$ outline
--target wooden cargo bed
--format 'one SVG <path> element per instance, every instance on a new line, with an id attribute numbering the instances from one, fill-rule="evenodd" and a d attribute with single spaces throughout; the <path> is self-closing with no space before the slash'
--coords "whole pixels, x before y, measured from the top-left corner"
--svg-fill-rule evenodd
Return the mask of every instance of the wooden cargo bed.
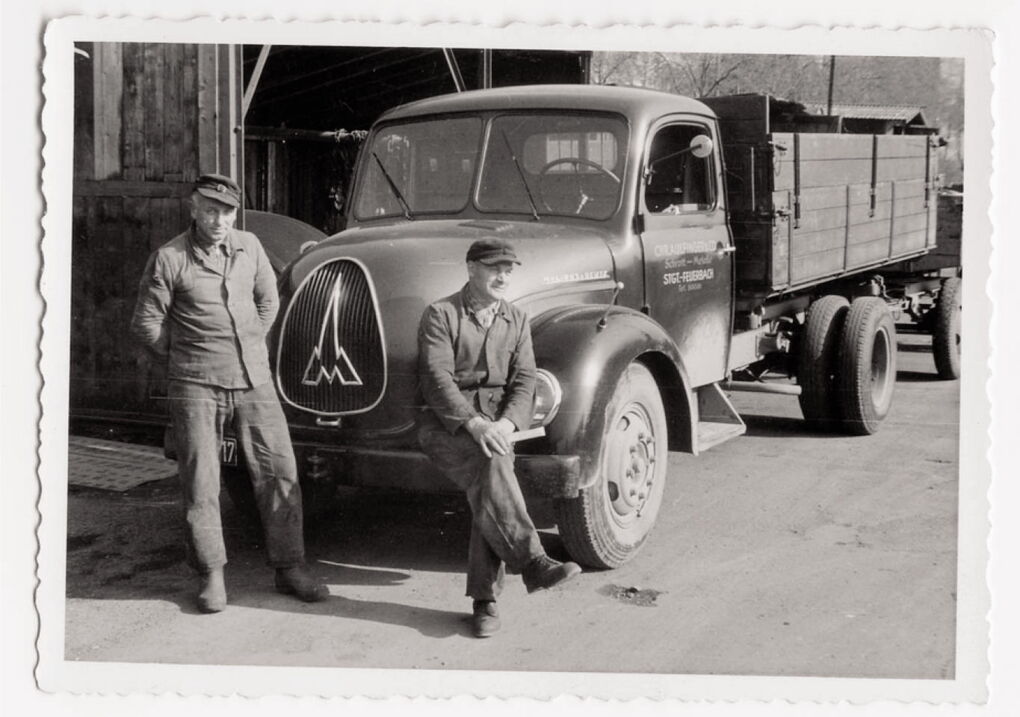
<path id="1" fill-rule="evenodd" d="M 766 296 L 807 288 L 816 283 L 921 256 L 935 246 L 936 177 L 935 156 L 927 135 L 862 135 L 775 131 L 778 125 L 770 115 L 770 98 L 758 94 L 705 100 L 719 115 L 727 174 L 727 198 L 736 247 L 737 292 L 742 296 Z"/>

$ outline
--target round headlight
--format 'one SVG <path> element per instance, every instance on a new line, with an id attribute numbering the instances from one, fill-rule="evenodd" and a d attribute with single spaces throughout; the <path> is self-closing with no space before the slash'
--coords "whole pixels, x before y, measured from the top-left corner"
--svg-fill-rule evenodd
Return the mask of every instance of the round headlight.
<path id="1" fill-rule="evenodd" d="M 556 377 L 550 372 L 544 369 L 538 369 L 536 373 L 536 392 L 534 406 L 534 412 L 531 427 L 547 426 L 554 419 L 562 401 L 562 389 Z"/>

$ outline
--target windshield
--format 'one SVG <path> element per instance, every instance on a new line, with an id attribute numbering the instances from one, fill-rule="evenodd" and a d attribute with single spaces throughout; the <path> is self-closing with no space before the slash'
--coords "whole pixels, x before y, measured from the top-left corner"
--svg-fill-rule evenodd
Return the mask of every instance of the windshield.
<path id="1" fill-rule="evenodd" d="M 410 218 L 422 213 L 457 213 L 467 205 L 479 151 L 482 123 L 479 117 L 459 117 L 386 126 L 375 134 L 369 147 L 370 161 L 365 166 L 354 206 L 356 217 L 363 219 L 400 215 Z"/>
<path id="2" fill-rule="evenodd" d="M 429 213 L 453 214 L 463 211 L 471 202 L 482 213 L 522 213 L 535 218 L 552 215 L 605 219 L 613 215 L 619 203 L 622 173 L 626 158 L 627 128 L 624 119 L 613 114 L 544 112 L 500 115 L 492 118 L 483 140 L 483 118 L 469 116 L 447 117 L 382 126 L 372 138 L 353 207 L 359 220 L 402 215 L 410 219 Z"/>

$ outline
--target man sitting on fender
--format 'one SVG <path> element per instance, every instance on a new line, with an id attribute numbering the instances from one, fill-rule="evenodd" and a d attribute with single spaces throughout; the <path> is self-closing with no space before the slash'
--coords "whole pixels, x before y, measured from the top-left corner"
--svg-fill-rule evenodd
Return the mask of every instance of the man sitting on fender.
<path id="1" fill-rule="evenodd" d="M 468 555 L 467 595 L 473 599 L 473 635 L 486 638 L 498 630 L 500 625 L 495 602 L 502 588 L 505 564 L 520 574 L 529 593 L 562 583 L 582 572 L 577 564 L 557 562 L 546 555 L 527 510 L 514 470 L 514 452 L 510 434 L 529 427 L 532 414 L 536 373 L 529 322 L 525 313 L 503 300 L 514 264 L 520 264 L 512 246 L 503 240 L 478 240 L 467 252 L 468 283 L 458 292 L 434 303 L 425 310 L 419 328 L 419 370 L 423 395 L 428 409 L 423 412 L 418 435 L 423 451 L 444 474 L 465 491 L 473 516 Z"/>

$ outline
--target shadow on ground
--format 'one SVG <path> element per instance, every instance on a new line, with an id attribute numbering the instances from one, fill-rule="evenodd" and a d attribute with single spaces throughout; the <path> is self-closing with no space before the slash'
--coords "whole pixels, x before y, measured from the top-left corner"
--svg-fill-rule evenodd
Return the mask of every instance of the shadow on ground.
<path id="1" fill-rule="evenodd" d="M 384 491 L 343 489 L 331 509 L 306 528 L 306 560 L 312 571 L 329 585 L 333 596 L 323 603 L 309 605 L 276 593 L 272 583 L 273 570 L 265 564 L 261 533 L 232 505 L 225 491 L 220 495 L 223 530 L 228 556 L 226 575 L 229 604 L 275 610 L 309 612 L 407 626 L 433 637 L 470 634 L 464 612 L 435 610 L 383 601 L 365 601 L 344 597 L 344 586 L 388 586 L 404 584 L 416 572 L 445 572 L 463 581 L 471 517 L 466 501 L 460 494 L 430 495 Z M 148 483 L 123 493 L 74 487 L 69 490 L 67 556 L 67 597 L 94 600 L 165 600 L 177 605 L 184 614 L 198 614 L 193 601 L 199 581 L 186 561 L 180 516 L 179 490 L 176 478 Z M 552 556 L 565 559 L 565 551 L 556 533 L 542 532 L 543 544 Z M 551 522 L 551 506 L 539 505 L 533 510 L 539 527 Z"/>

